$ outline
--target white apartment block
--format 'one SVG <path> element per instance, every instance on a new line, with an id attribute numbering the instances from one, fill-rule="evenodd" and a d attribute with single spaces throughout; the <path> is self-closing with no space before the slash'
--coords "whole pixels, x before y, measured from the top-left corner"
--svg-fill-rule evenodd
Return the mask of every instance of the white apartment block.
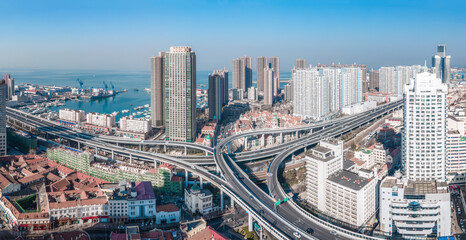
<path id="1" fill-rule="evenodd" d="M 59 112 L 59 118 L 62 120 L 78 123 L 86 121 L 86 119 L 85 112 L 82 110 L 73 110 L 69 109 L 65 108 L 67 109 L 60 109 Z"/>
<path id="2" fill-rule="evenodd" d="M 370 219 L 374 217 L 376 213 L 376 195 L 377 179 L 373 178 L 368 178 L 349 171 L 342 170 L 330 176 L 326 181 L 325 188 L 326 193 L 325 196 L 326 214 L 340 220 L 355 226 L 361 226 L 367 223 Z"/>
<path id="3" fill-rule="evenodd" d="M 401 236 L 405 238 L 415 238 L 447 236 L 451 236 L 451 221 L 450 194 L 447 189 L 445 182 L 429 181 L 413 181 L 405 179 L 401 180 L 394 177 L 386 177 L 381 183 L 379 192 L 380 196 L 380 229 L 388 236 Z"/>
<path id="4" fill-rule="evenodd" d="M 402 167 L 406 176 L 411 180 L 431 180 L 446 181 L 446 109 L 447 105 L 446 101 L 446 97 L 448 89 L 435 74 L 424 72 L 417 75 L 415 79 L 410 79 L 410 84 L 405 87 L 404 92 L 404 120 L 402 134 L 402 152 L 403 160 Z"/>
<path id="5" fill-rule="evenodd" d="M 318 119 L 328 115 L 333 112 L 340 110 L 345 106 L 355 104 L 360 102 L 362 98 L 362 70 L 358 67 L 313 67 L 315 68 L 296 69 L 292 76 L 293 80 L 293 94 L 294 114 L 299 116 Z"/>
<path id="6" fill-rule="evenodd" d="M 122 117 L 119 122 L 121 131 L 135 132 L 142 133 L 147 133 L 151 131 L 152 129 L 151 125 L 151 121 L 146 119 L 136 119 L 128 117 Z"/>
<path id="7" fill-rule="evenodd" d="M 110 128 L 114 126 L 115 126 L 115 116 L 113 115 L 106 114 L 92 113 L 88 113 L 86 116 L 86 120 L 87 124 L 103 127 Z"/>
<path id="8" fill-rule="evenodd" d="M 207 189 L 200 189 L 198 185 L 195 182 L 195 184 L 185 189 L 185 206 L 186 204 L 188 210 L 192 213 L 196 213 L 197 212 L 204 215 L 209 213 L 209 212 L 213 211 L 213 202 L 212 204 L 213 197 L 212 193 Z"/>
<path id="9" fill-rule="evenodd" d="M 7 141 L 6 122 L 6 85 L 5 80 L 0 80 L 0 156 L 6 155 L 7 153 Z"/>
<path id="10" fill-rule="evenodd" d="M 307 201 L 316 207 L 322 212 L 326 212 L 325 195 L 326 190 L 325 187 L 325 183 L 328 177 L 329 176 L 343 169 L 343 143 L 340 141 L 327 140 L 319 142 L 321 143 L 312 149 L 310 154 L 306 154 L 305 158 L 307 174 L 306 173 Z"/>
<path id="11" fill-rule="evenodd" d="M 379 92 L 388 93 L 392 93 L 395 95 L 403 95 L 403 90 L 406 84 L 409 83 L 409 79 L 416 77 L 417 73 L 420 73 L 424 69 L 419 65 L 412 66 L 406 66 L 384 67 L 379 68 Z"/>
<path id="12" fill-rule="evenodd" d="M 466 116 L 464 116 L 464 112 L 460 113 L 458 112 L 451 115 L 447 118 L 447 162 L 446 162 L 448 174 L 462 174 L 466 173 Z"/>
<path id="13" fill-rule="evenodd" d="M 250 100 L 257 101 L 258 99 L 258 89 L 253 86 L 249 88 L 247 93 L 248 95 L 248 99 Z"/>

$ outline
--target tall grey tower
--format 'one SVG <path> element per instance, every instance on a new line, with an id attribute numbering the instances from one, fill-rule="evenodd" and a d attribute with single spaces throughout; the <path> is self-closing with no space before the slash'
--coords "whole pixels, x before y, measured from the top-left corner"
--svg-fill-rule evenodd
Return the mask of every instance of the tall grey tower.
<path id="1" fill-rule="evenodd" d="M 273 68 L 274 72 L 274 76 L 273 83 L 275 87 L 274 94 L 274 95 L 278 95 L 280 80 L 280 61 L 279 57 L 262 57 L 262 56 L 257 58 L 257 87 L 260 92 L 263 92 L 265 87 L 265 83 L 264 82 L 266 77 L 264 74 L 265 69 L 269 67 Z"/>
<path id="2" fill-rule="evenodd" d="M 155 56 L 151 57 L 151 121 L 153 127 L 162 127 L 164 124 L 164 90 L 163 92 L 164 86 L 164 57 L 165 53 L 160 51 L 159 56 Z"/>
<path id="3" fill-rule="evenodd" d="M 221 120 L 223 106 L 228 103 L 228 71 L 227 69 L 215 71 L 209 75 L 208 101 L 209 113 L 209 119 L 214 119 Z"/>
<path id="4" fill-rule="evenodd" d="M 243 91 L 247 91 L 252 85 L 252 62 L 251 58 L 246 55 L 244 57 L 235 59 L 232 60 L 232 87 L 235 89 L 242 89 Z"/>
<path id="5" fill-rule="evenodd" d="M 437 77 L 442 79 L 442 82 L 448 84 L 450 81 L 450 66 L 451 56 L 447 56 L 446 53 L 446 45 L 444 44 L 439 44 L 437 47 L 437 54 L 432 57 L 432 66 L 435 70 L 436 74 Z"/>
<path id="6" fill-rule="evenodd" d="M 5 88 L 6 94 L 6 100 L 11 100 L 14 95 L 15 95 L 15 91 L 14 78 L 11 78 L 10 74 L 6 74 L 4 75 L 4 79 L 6 82 L 6 90 Z"/>
<path id="7" fill-rule="evenodd" d="M 170 47 L 170 51 L 160 55 L 161 59 L 155 59 L 155 62 L 163 61 L 163 102 L 163 115 L 166 139 L 167 140 L 194 142 L 196 137 L 196 56 L 194 51 L 189 47 L 184 46 L 182 47 Z"/>
<path id="8" fill-rule="evenodd" d="M 264 105 L 267 105 L 272 106 L 273 104 L 274 95 L 275 89 L 274 90 L 275 85 L 274 83 L 275 77 L 275 73 L 273 68 L 271 68 L 271 64 L 267 64 L 266 68 L 264 70 L 264 92 L 263 90 L 264 96 Z"/>
<path id="9" fill-rule="evenodd" d="M 6 89 L 6 83 L 5 79 L 1 80 L 0 81 L 0 156 L 6 155 L 7 153 L 7 142 L 6 123 L 6 92 L 5 87 Z"/>

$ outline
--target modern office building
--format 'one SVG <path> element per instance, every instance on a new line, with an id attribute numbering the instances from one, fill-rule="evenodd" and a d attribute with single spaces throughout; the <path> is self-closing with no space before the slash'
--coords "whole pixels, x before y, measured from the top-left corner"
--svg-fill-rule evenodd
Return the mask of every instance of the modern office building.
<path id="1" fill-rule="evenodd" d="M 377 70 L 371 69 L 369 72 L 369 90 L 374 89 L 374 90 L 378 90 L 379 88 L 379 72 Z"/>
<path id="2" fill-rule="evenodd" d="M 321 66 L 317 67 L 302 69 L 297 69 L 293 75 L 293 96 L 294 114 L 299 116 L 317 119 L 321 119 L 336 111 L 341 110 L 343 107 L 361 102 L 362 98 L 362 70 L 358 67 L 342 67 L 338 66 L 332 67 L 324 67 Z"/>
<path id="3" fill-rule="evenodd" d="M 306 68 L 307 67 L 306 60 L 304 59 L 296 59 L 295 64 L 295 68 L 298 69 Z"/>
<path id="4" fill-rule="evenodd" d="M 164 122 L 166 140 L 194 142 L 196 137 L 196 57 L 195 52 L 191 50 L 191 47 L 184 46 L 182 47 L 170 47 L 170 52 L 165 52 L 163 61 L 164 71 L 164 114 L 163 112 L 165 123 Z"/>
<path id="5" fill-rule="evenodd" d="M 273 105 L 275 89 L 275 83 L 274 85 L 275 77 L 275 72 L 273 68 L 271 68 L 271 64 L 269 64 L 264 70 L 263 75 L 264 73 L 264 88 L 263 92 L 264 100 L 264 105 L 272 106 Z"/>
<path id="6" fill-rule="evenodd" d="M 12 98 L 15 94 L 15 89 L 14 78 L 11 78 L 10 74 L 6 74 L 4 75 L 4 79 L 6 82 L 6 90 L 5 88 L 6 94 L 6 100 L 11 100 Z"/>
<path id="7" fill-rule="evenodd" d="M 248 88 L 252 86 L 252 59 L 246 55 L 245 56 L 240 58 L 234 59 L 232 61 L 232 88 L 237 89 L 241 89 L 246 92 Z"/>
<path id="8" fill-rule="evenodd" d="M 257 87 L 260 93 L 264 91 L 265 83 L 265 69 L 270 68 L 274 69 L 274 76 L 273 83 L 274 89 L 276 89 L 274 92 L 274 96 L 278 95 L 278 94 L 280 87 L 279 88 L 280 80 L 280 61 L 279 57 L 262 57 L 262 56 L 257 58 Z"/>
<path id="9" fill-rule="evenodd" d="M 413 181 L 406 179 L 398 179 L 395 177 L 387 177 L 381 182 L 379 193 L 380 209 L 379 214 L 380 228 L 387 236 L 398 237 L 403 237 L 403 239 L 433 237 L 450 236 L 452 227 L 451 222 L 450 194 L 447 189 L 448 187 L 445 182 L 431 181 Z"/>
<path id="10" fill-rule="evenodd" d="M 5 87 L 6 89 L 6 83 L 5 79 L 4 79 L 0 81 L 0 156 L 6 155 L 7 153 L 7 139 L 6 120 L 6 92 Z"/>
<path id="11" fill-rule="evenodd" d="M 165 122 L 164 117 L 164 58 L 165 52 L 160 52 L 158 56 L 152 56 L 151 59 L 151 119 L 153 127 L 163 127 Z"/>
<path id="12" fill-rule="evenodd" d="M 228 70 L 225 69 L 223 70 L 214 71 L 211 75 L 209 73 L 208 103 L 209 111 L 209 119 L 214 119 L 221 120 L 222 117 L 223 107 L 225 105 L 228 103 Z"/>
<path id="13" fill-rule="evenodd" d="M 405 86 L 403 99 L 404 99 L 403 109 L 404 113 L 404 120 L 402 132 L 402 168 L 406 176 L 411 180 L 431 180 L 446 181 L 446 113 L 447 101 L 446 97 L 448 89 L 447 85 L 442 83 L 441 79 L 437 78 L 435 74 L 424 72 L 417 75 L 415 79 L 411 79 L 409 85 Z"/>
<path id="14" fill-rule="evenodd" d="M 446 53 L 446 45 L 444 44 L 441 44 L 437 45 L 437 54 L 432 57 L 432 67 L 435 71 L 437 77 L 441 79 L 443 83 L 447 83 L 447 85 L 450 81 L 450 77 L 451 71 L 450 66 L 451 56 L 447 56 Z"/>

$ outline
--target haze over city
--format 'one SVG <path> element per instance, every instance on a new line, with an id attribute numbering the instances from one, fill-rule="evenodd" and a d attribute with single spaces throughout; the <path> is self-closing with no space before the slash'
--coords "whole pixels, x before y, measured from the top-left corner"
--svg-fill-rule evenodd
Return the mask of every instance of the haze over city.
<path id="1" fill-rule="evenodd" d="M 466 21 L 462 9 L 466 7 L 465 1 L 275 1 L 137 1 L 129 3 L 125 1 L 46 1 L 24 1 L 1 1 L 0 6 L 3 12 L 0 26 L 5 36 L 0 39 L 0 66 L 5 69 L 13 68 L 38 69 L 93 69 L 116 70 L 149 70 L 148 58 L 171 46 L 192 46 L 198 55 L 198 70 L 207 70 L 231 66 L 231 59 L 247 54 L 253 57 L 262 56 L 277 56 L 281 58 L 282 72 L 291 69 L 296 58 L 306 58 L 310 64 L 353 63 L 366 63 L 370 69 L 382 66 L 420 64 L 429 59 L 432 46 L 441 43 L 447 44 L 450 52 L 455 52 L 455 58 L 451 66 L 466 66 L 466 33 L 463 27 Z"/>

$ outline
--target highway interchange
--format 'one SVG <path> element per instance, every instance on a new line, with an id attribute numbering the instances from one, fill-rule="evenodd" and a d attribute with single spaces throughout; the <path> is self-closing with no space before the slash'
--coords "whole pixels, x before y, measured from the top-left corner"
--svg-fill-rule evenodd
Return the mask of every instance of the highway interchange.
<path id="1" fill-rule="evenodd" d="M 8 108 L 6 115 L 28 125 L 59 137 L 104 150 L 137 158 L 147 161 L 154 161 L 167 162 L 210 181 L 228 195 L 237 203 L 247 211 L 253 219 L 279 239 L 296 239 L 296 232 L 300 235 L 302 239 L 378 239 L 376 238 L 350 232 L 325 222 L 310 215 L 295 204 L 292 200 L 276 207 L 272 197 L 261 189 L 249 179 L 247 174 L 239 167 L 236 161 L 250 161 L 270 156 L 275 156 L 268 169 L 267 180 L 269 192 L 278 198 L 283 199 L 286 194 L 281 187 L 277 177 L 279 168 L 288 156 L 302 149 L 317 143 L 322 139 L 337 136 L 370 122 L 396 109 L 401 107 L 401 101 L 397 101 L 360 114 L 312 125 L 305 125 L 298 128 L 265 130 L 253 131 L 231 136 L 221 140 L 214 149 L 205 147 L 199 148 L 192 143 L 157 141 L 131 142 L 138 144 L 178 146 L 202 150 L 208 153 L 213 153 L 213 160 L 211 156 L 199 157 L 183 156 L 178 158 L 167 155 L 128 149 L 115 144 L 122 143 L 127 144 L 128 140 L 111 137 L 103 139 L 94 135 L 79 133 L 69 128 L 60 126 L 55 122 L 26 114 L 18 110 Z M 228 154 L 228 145 L 234 140 L 250 136 L 258 136 L 264 134 L 273 134 L 288 133 L 297 131 L 313 131 L 312 133 L 295 140 L 272 147 L 240 154 Z M 195 165 L 208 164 L 215 164 L 221 176 Z M 313 236 L 305 232 L 310 227 L 314 230 Z M 336 235 L 329 233 L 334 230 Z"/>

